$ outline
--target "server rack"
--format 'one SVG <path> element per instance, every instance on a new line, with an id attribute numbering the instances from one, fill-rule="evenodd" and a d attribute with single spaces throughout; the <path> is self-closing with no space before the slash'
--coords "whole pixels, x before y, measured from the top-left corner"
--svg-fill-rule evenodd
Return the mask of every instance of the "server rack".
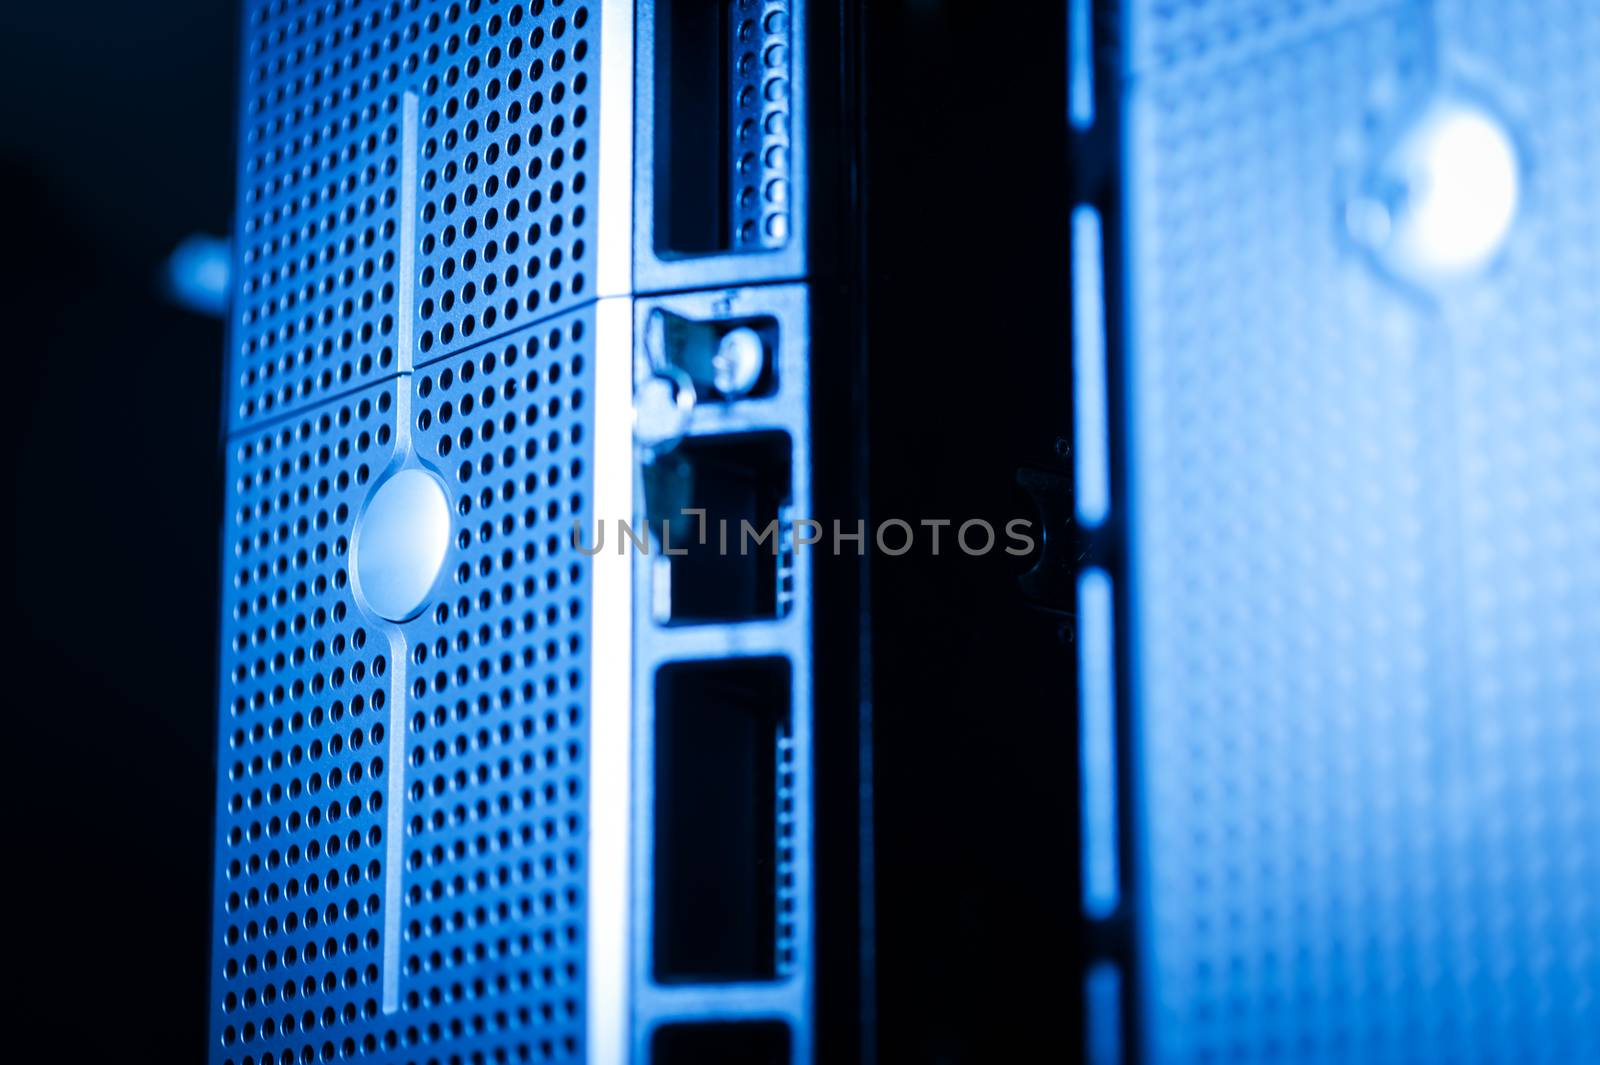
<path id="1" fill-rule="evenodd" d="M 1593 906 L 1597 673 L 1595 470 L 1594 258 L 1591 141 L 1574 133 L 1592 110 L 1594 13 L 1582 4 L 1157 2 L 1074 4 L 1074 135 L 1090 254 L 1074 258 L 1076 305 L 1104 322 L 1077 337 L 1075 377 L 1105 403 L 1077 423 L 1103 456 L 1089 477 L 1105 487 L 1088 573 L 1103 635 L 1079 685 L 1080 716 L 1101 718 L 1084 810 L 1085 931 L 1097 947 L 1080 983 L 1087 1061 L 1597 1061 Z"/>
<path id="2" fill-rule="evenodd" d="M 1002 17 L 983 4 L 276 3 L 248 7 L 242 44 L 239 242 L 230 342 L 212 1059 L 778 1061 L 1254 1058 L 1408 1060 L 1439 1039 L 1461 1060 L 1593 1058 L 1578 1004 L 1593 994 L 1591 759 L 1593 576 L 1591 299 L 1592 215 L 1581 195 L 1593 20 L 1578 3 L 1069 3 Z M 1442 285 L 1379 235 L 1370 188 L 1441 91 L 1507 128 L 1525 193 L 1510 240 L 1476 279 Z M 666 554 L 696 532 L 684 509 L 753 523 L 1039 517 L 1046 536 L 1029 570 L 1002 557 Z M 447 499 L 438 581 L 394 608 L 360 566 L 384 531 L 371 512 L 384 486 L 431 484 Z M 1387 870 L 1419 839 L 1427 860 L 1320 890 L 1296 841 L 1333 841 L 1344 870 Z M 1309 601 L 1280 602 L 1256 556 L 1281 551 Z M 623 556 L 570 543 L 572 521 L 617 543 L 619 515 L 643 541 Z M 1392 658 L 1390 673 L 1357 677 L 1354 711 L 1333 706 L 1346 661 Z M 1340 807 L 1342 796 L 1393 792 L 1409 813 Z M 1298 690 L 1303 714 L 1269 722 L 1270 688 Z M 1383 580 L 1347 596 L 1358 541 Z M 1297 789 L 1360 756 L 1340 792 Z M 1277 293 L 1273 313 L 1243 304 L 1244 278 Z M 1332 721 L 1343 731 L 1286 740 L 1281 729 Z M 1324 622 L 1357 653 L 1319 652 Z M 1483 939 L 1476 913 L 1518 933 Z"/>
<path id="3" fill-rule="evenodd" d="M 238 1063 L 338 1060 L 673 1062 L 820 1061 L 819 1039 L 858 1051 L 862 903 L 855 850 L 861 795 L 858 657 L 852 639 L 858 567 L 790 550 L 726 553 L 683 540 L 685 511 L 791 534 L 821 504 L 852 510 L 851 429 L 814 449 L 813 426 L 847 408 L 856 359 L 814 368 L 814 339 L 833 329 L 845 355 L 848 312 L 819 302 L 810 257 L 836 237 L 813 233 L 812 218 L 846 216 L 848 136 L 812 149 L 812 99 L 842 113 L 844 17 L 812 21 L 806 0 L 634 3 L 623 0 L 339 0 L 248 2 L 243 23 L 235 290 L 229 332 L 218 796 L 209 1060 Z M 819 953 L 840 971 L 819 996 Z M 818 872 L 817 835 L 841 857 Z M 818 692 L 833 698 L 829 721 L 818 723 Z M 819 771 L 833 790 L 819 818 Z"/>

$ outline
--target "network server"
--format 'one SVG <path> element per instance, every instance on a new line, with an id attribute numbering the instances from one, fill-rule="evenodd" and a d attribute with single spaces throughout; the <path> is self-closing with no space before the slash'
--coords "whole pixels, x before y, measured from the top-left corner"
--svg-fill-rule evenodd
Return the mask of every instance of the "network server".
<path id="1" fill-rule="evenodd" d="M 815 1062 L 813 569 L 791 549 L 734 553 L 692 539 L 684 512 L 781 532 L 812 509 L 807 34 L 806 0 L 634 3 L 623 0 L 247 2 L 242 23 L 236 265 L 227 359 L 227 509 L 224 524 L 210 1060 L 238 1065 L 320 1061 Z"/>
<path id="2" fill-rule="evenodd" d="M 1081 642 L 1086 929 L 1099 945 L 1083 974 L 1091 1062 L 1600 1062 L 1600 939 L 1593 892 L 1600 874 L 1600 376 L 1595 139 L 1600 25 L 1590 4 L 1480 0 L 1126 3 L 1075 5 L 1074 139 L 1087 181 L 1074 215 L 1081 465 L 1077 514 L 1096 550 L 1079 574 L 1078 606 L 1093 636 Z"/>

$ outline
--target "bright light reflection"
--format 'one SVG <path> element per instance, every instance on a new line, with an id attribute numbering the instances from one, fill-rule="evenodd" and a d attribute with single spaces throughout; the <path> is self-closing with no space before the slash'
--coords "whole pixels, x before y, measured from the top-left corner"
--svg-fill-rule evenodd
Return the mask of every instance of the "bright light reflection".
<path id="1" fill-rule="evenodd" d="M 1515 219 L 1522 191 L 1517 149 L 1504 123 L 1483 108 L 1462 101 L 1445 101 L 1428 108 L 1382 160 L 1364 192 L 1348 205 L 1345 221 L 1355 239 L 1371 248 L 1382 264 L 1399 278 L 1426 286 L 1461 280 L 1483 269 L 1503 247 Z"/>

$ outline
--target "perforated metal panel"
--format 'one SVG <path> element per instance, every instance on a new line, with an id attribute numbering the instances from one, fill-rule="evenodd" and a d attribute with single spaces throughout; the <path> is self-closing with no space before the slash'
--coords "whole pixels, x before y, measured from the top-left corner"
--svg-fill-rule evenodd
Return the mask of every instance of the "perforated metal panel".
<path id="1" fill-rule="evenodd" d="M 580 311 L 465 355 L 421 367 L 413 377 L 417 453 L 437 463 L 451 485 L 457 539 L 445 564 L 452 593 L 403 629 L 409 658 L 400 1006 L 424 1014 L 430 1026 L 501 1029 L 469 1044 L 474 1050 L 532 1054 L 535 1060 L 580 1058 L 583 1036 L 589 640 L 589 568 L 571 540 L 572 522 L 591 523 L 589 451 L 592 316 Z"/>
<path id="2" fill-rule="evenodd" d="M 594 523 L 595 293 L 600 4 L 574 0 L 279 3 L 250 4 L 245 14 L 238 291 L 231 343 L 215 926 L 210 1060 L 243 1065 L 359 1059 L 424 1062 L 585 1060 L 587 1007 L 592 565 L 572 544 L 573 523 Z M 352 577 L 362 506 L 401 465 L 426 470 L 447 490 L 452 541 L 425 610 L 398 626 L 367 612 Z M 625 335 L 613 354 L 627 366 L 632 354 Z"/>
<path id="3" fill-rule="evenodd" d="M 599 4 L 551 0 L 516 4 L 497 0 L 342 1 L 323 5 L 281 2 L 249 5 L 246 13 L 239 205 L 240 267 L 231 355 L 232 421 L 235 425 L 293 410 L 410 367 L 412 354 L 401 341 L 401 313 L 416 315 L 415 349 L 419 359 L 438 355 L 571 305 L 590 291 L 586 261 L 593 253 Z M 418 97 L 416 155 L 407 158 L 405 94 Z M 413 312 L 398 309 L 407 272 L 418 286 Z"/>
<path id="4" fill-rule="evenodd" d="M 1600 1062 L 1600 354 L 1600 207 L 1591 182 L 1600 165 L 1600 10 L 1583 2 L 1392 4 L 1171 4 L 1154 0 L 1128 6 L 1135 76 L 1127 85 L 1131 594 L 1139 817 L 1141 1018 L 1150 1060 L 1164 1062 Z M 1340 226 L 1340 176 L 1370 148 L 1374 111 L 1458 75 L 1502 102 L 1528 159 L 1527 193 L 1505 255 L 1480 280 L 1432 298 L 1401 289 L 1353 249 Z"/>
<path id="5" fill-rule="evenodd" d="M 230 515 L 224 547 L 224 600 L 217 851 L 216 934 L 213 957 L 213 1060 L 290 1060 L 338 1052 L 346 1038 L 362 1043 L 366 1023 L 379 1014 L 392 732 L 391 647 L 382 632 L 362 618 L 350 595 L 347 567 L 354 516 L 370 486 L 394 454 L 397 393 L 392 381 L 272 427 L 244 432 L 229 444 Z"/>
<path id="6" fill-rule="evenodd" d="M 1396 7 L 1394 0 L 1132 0 L 1126 6 L 1128 50 L 1126 56 L 1130 69 L 1168 74 L 1180 70 L 1213 69 L 1250 58 L 1365 15 Z"/>
<path id="7" fill-rule="evenodd" d="M 755 0 L 742 0 L 730 6 L 731 127 L 736 147 L 730 154 L 733 216 L 731 230 L 735 246 L 781 247 L 788 238 L 790 104 L 789 97 L 789 13 L 781 3 L 756 4 Z"/>
<path id="8" fill-rule="evenodd" d="M 427 51 L 436 67 L 420 80 L 420 187 L 417 360 L 429 359 L 579 302 L 591 294 L 596 191 L 594 168 L 598 67 L 598 21 L 584 5 L 569 3 L 529 16 L 522 6 L 485 5 L 475 18 L 463 17 L 448 38 Z"/>
<path id="9" fill-rule="evenodd" d="M 231 421 L 234 426 L 300 408 L 393 373 L 400 367 L 395 300 L 399 285 L 401 71 L 417 69 L 416 5 L 336 4 L 325 7 L 284 3 L 249 5 L 244 18 L 237 237 L 239 245 L 230 359 Z"/>
<path id="10" fill-rule="evenodd" d="M 639 470 L 654 458 L 632 441 L 633 376 L 651 371 L 636 325 L 656 302 L 706 323 L 752 320 L 765 332 L 768 383 L 750 397 L 706 397 L 691 433 L 785 441 L 745 473 L 782 478 L 758 493 L 783 499 L 785 529 L 810 502 L 809 293 L 805 285 L 724 285 L 798 278 L 803 262 L 802 4 L 793 0 L 725 0 L 714 10 L 718 88 L 707 120 L 727 125 L 704 164 L 729 196 L 715 211 L 738 223 L 728 247 L 649 260 L 674 294 L 634 306 L 635 257 L 653 232 L 635 213 L 658 196 L 650 122 L 633 120 L 634 98 L 654 99 L 653 14 L 620 0 L 273 0 L 245 10 L 236 312 L 230 335 L 222 721 L 210 1060 L 228 1065 L 285 1065 L 361 1058 L 389 1062 L 640 1061 L 709 1044 L 738 1055 L 751 1032 L 795 1065 L 812 1060 L 812 757 L 809 562 L 785 551 L 772 575 L 777 617 L 656 617 L 665 584 L 645 546 L 618 554 L 619 520 L 643 532 Z M 748 752 L 773 792 L 753 858 L 751 944 L 772 962 L 715 980 L 698 971 L 651 978 L 652 917 L 670 892 L 653 878 L 653 677 L 667 662 L 710 663 L 756 652 L 782 664 L 787 683 L 762 689 L 763 750 Z M 593 542 L 600 521 L 611 527 L 611 550 L 593 555 L 573 541 Z"/>
<path id="11" fill-rule="evenodd" d="M 220 1043 L 229 1060 L 282 1060 L 398 1048 L 423 1058 L 470 1049 L 559 1061 L 578 1058 L 582 1037 L 588 570 L 571 541 L 571 522 L 588 522 L 587 391 L 593 356 L 588 318 L 579 312 L 489 347 L 419 368 L 404 401 L 391 383 L 364 390 L 344 403 L 247 436 L 232 447 L 234 562 L 224 697 L 227 748 L 221 792 Z M 394 631 L 366 617 L 350 592 L 347 560 L 359 505 L 394 453 L 396 409 L 410 409 L 418 453 L 448 483 L 458 531 L 445 563 L 447 589 L 429 611 Z"/>

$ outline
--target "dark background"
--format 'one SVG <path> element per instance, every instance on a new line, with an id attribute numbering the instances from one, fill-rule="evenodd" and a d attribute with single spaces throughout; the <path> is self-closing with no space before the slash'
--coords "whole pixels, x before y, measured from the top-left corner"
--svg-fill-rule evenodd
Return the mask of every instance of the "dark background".
<path id="1" fill-rule="evenodd" d="M 122 2 L 0 4 L 0 83 L 5 101 L 0 130 L 6 421 L 10 432 L 12 546 L 5 644 L 11 797 L 7 820 L 23 847 L 8 869 L 28 898 L 10 909 L 11 1012 L 62 1061 L 200 1061 L 205 1039 L 217 562 L 221 475 L 219 426 L 223 323 L 172 307 L 161 292 L 161 270 L 174 245 L 193 231 L 227 234 L 233 191 L 235 5 L 215 0 Z"/>
<path id="2" fill-rule="evenodd" d="M 1071 439 L 1069 264 L 1070 210 L 1064 3 L 1009 6 L 980 0 L 866 1 L 862 55 L 864 299 L 868 402 L 867 510 L 874 519 L 983 518 L 1002 531 L 1008 519 L 1041 517 L 1016 480 L 1021 466 L 1071 475 L 1055 448 Z M 926 539 L 904 557 L 869 556 L 871 709 L 873 715 L 878 1043 L 883 1063 L 1002 1065 L 1078 1061 L 1082 1043 L 1077 848 L 1075 670 L 1070 587 L 1041 610 L 1021 600 L 1018 560 L 997 551 L 974 559 L 954 549 L 953 525 L 937 558 Z M 1077 550 L 1060 528 L 1052 557 L 1069 560 Z"/>

